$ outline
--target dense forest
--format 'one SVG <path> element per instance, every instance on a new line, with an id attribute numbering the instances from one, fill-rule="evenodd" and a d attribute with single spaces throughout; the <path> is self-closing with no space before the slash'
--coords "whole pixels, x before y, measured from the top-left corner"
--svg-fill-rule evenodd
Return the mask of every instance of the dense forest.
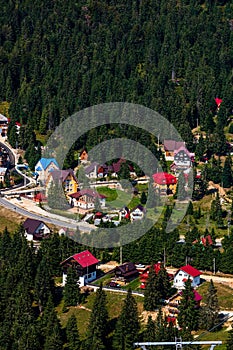
<path id="1" fill-rule="evenodd" d="M 229 117 L 232 113 L 233 84 L 232 77 L 233 18 L 231 1 L 195 0 L 178 1 L 174 0 L 88 1 L 34 1 L 32 6 L 31 1 L 1 0 L 1 11 L 0 16 L 2 27 L 0 38 L 0 100 L 11 102 L 9 112 L 11 120 L 9 131 L 10 141 L 15 142 L 14 122 L 21 122 L 23 127 L 17 141 L 19 146 L 26 150 L 33 143 L 38 147 L 34 136 L 30 136 L 34 130 L 45 135 L 71 114 L 89 106 L 101 103 L 120 101 L 138 103 L 157 111 L 174 124 L 191 149 L 193 146 L 191 130 L 198 125 L 206 132 L 208 141 L 223 140 L 208 146 L 212 152 L 221 153 L 225 151 L 223 130 L 229 123 Z M 96 140 L 96 129 L 90 136 L 80 140 L 76 147 L 92 147 Z M 216 111 L 215 96 L 224 99 L 215 119 Z M 28 150 L 28 158 L 33 158 L 36 148 Z M 107 135 L 105 127 L 99 135 Z"/>
<path id="2" fill-rule="evenodd" d="M 144 310 L 151 311 L 157 309 L 158 313 L 154 321 L 150 316 L 145 324 L 141 322 L 137 304 L 130 288 L 123 299 L 118 317 L 112 317 L 108 310 L 107 293 L 100 287 L 93 296 L 92 310 L 88 310 L 88 326 L 80 333 L 80 324 L 87 321 L 77 320 L 77 304 L 85 305 L 87 299 L 92 296 L 86 291 L 81 291 L 77 284 L 78 277 L 74 269 L 68 268 L 66 285 L 62 288 L 58 282 L 62 273 L 60 262 L 69 256 L 81 251 L 85 248 L 67 237 L 56 234 L 43 241 L 38 251 L 29 244 L 24 236 L 24 231 L 22 225 L 11 235 L 6 228 L 0 235 L 0 282 L 1 286 L 0 309 L 0 350 L 30 350 L 34 349 L 43 350 L 131 350 L 135 349 L 133 343 L 139 341 L 174 341 L 175 337 L 182 336 L 183 340 L 194 340 L 191 332 L 198 329 L 203 331 L 214 327 L 219 324 L 218 315 L 219 308 L 216 288 L 211 281 L 207 293 L 208 301 L 204 307 L 197 309 L 194 299 L 194 295 L 190 279 L 186 281 L 182 297 L 178 322 L 183 327 L 180 331 L 165 319 L 161 309 L 163 299 L 169 297 L 173 291 L 166 270 L 162 266 L 157 276 L 154 269 L 150 268 L 147 288 L 141 302 Z M 101 259 L 106 259 L 109 252 L 97 250 L 92 252 Z M 186 346 L 187 349 L 200 350 L 195 346 Z M 229 342 L 233 339 L 230 332 Z M 66 314 L 67 320 L 63 321 Z"/>

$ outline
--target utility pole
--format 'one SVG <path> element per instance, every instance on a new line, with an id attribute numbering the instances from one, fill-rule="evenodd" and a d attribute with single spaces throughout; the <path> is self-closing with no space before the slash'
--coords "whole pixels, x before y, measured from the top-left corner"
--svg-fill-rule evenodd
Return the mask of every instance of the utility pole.
<path id="1" fill-rule="evenodd" d="M 215 276 L 216 270 L 216 262 L 214 257 L 213 260 L 213 272 Z"/>
<path id="2" fill-rule="evenodd" d="M 164 267 L 166 267 L 166 248 L 164 246 Z"/>
<path id="3" fill-rule="evenodd" d="M 122 246 L 120 246 L 120 265 L 124 264 L 123 263 L 123 262 L 122 259 L 123 261 L 122 255 L 123 251 L 122 253 Z"/>

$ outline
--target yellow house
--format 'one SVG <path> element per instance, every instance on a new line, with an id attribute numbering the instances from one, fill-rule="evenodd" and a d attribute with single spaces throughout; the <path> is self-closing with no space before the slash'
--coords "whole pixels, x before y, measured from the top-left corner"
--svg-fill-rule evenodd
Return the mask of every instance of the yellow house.
<path id="1" fill-rule="evenodd" d="M 48 178 L 46 185 L 46 197 L 48 194 L 48 190 L 52 183 L 56 182 L 62 183 L 62 186 L 64 190 L 64 193 L 68 199 L 68 195 L 72 194 L 77 192 L 78 188 L 78 181 L 72 169 L 68 169 L 66 170 L 55 170 L 51 172 Z"/>

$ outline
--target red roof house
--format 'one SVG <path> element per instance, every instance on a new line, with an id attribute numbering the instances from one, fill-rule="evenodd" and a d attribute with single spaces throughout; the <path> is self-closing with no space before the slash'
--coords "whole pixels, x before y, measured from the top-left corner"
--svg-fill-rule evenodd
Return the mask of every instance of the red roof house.
<path id="1" fill-rule="evenodd" d="M 177 178 L 171 174 L 164 172 L 160 172 L 158 173 L 157 173 L 152 176 L 155 183 L 159 185 L 168 185 L 168 186 L 172 184 L 176 184 L 177 182 Z"/>
<path id="2" fill-rule="evenodd" d="M 76 271 L 79 278 L 79 286 L 83 286 L 87 283 L 92 281 L 97 278 L 96 277 L 96 269 L 99 262 L 99 260 L 92 255 L 89 250 L 85 250 L 85 251 L 73 255 L 68 258 L 62 262 L 61 261 L 61 265 L 63 270 L 63 285 L 65 285 L 67 276 L 67 271 L 69 267 L 73 268 Z"/>
<path id="3" fill-rule="evenodd" d="M 195 268 L 190 265 L 187 265 L 180 268 L 179 268 L 174 277 L 174 281 L 173 283 L 175 288 L 179 289 L 183 289 L 184 287 L 185 282 L 189 279 L 188 278 L 191 280 L 193 288 L 199 285 L 200 283 L 200 278 L 201 272 Z"/>
<path id="4" fill-rule="evenodd" d="M 154 185 L 155 189 L 161 193 L 162 195 L 163 191 L 165 194 L 171 194 L 176 191 L 177 178 L 171 174 L 164 172 L 161 172 L 153 174 Z"/>

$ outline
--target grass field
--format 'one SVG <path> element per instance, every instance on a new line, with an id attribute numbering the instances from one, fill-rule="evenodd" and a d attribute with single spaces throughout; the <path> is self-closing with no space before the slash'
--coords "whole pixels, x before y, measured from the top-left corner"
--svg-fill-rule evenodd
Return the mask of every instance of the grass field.
<path id="1" fill-rule="evenodd" d="M 3 207 L 0 207 L 0 231 L 3 231 L 7 226 L 8 230 L 8 231 L 13 232 L 17 229 L 19 224 L 24 221 L 25 221 L 26 217 L 19 215 L 19 214 L 7 209 Z"/>
<path id="2" fill-rule="evenodd" d="M 220 308 L 225 310 L 229 309 L 233 309 L 233 289 L 226 285 L 224 284 L 216 283 L 214 284 L 217 290 L 218 299 Z M 202 295 L 204 304 L 207 301 L 206 298 L 207 291 L 209 286 L 209 282 L 204 282 L 198 289 L 198 293 L 200 293 Z"/>
<path id="3" fill-rule="evenodd" d="M 107 187 L 101 187 L 97 189 L 99 193 L 106 196 L 106 205 L 113 209 L 120 209 L 124 207 L 124 206 L 128 206 L 130 210 L 131 209 L 138 205 L 140 201 L 139 197 L 134 196 L 130 193 L 125 192 L 120 190 L 110 189 Z"/>
<path id="4" fill-rule="evenodd" d="M 73 312 L 75 314 L 81 339 L 84 339 L 88 326 L 89 319 L 93 306 L 96 293 L 91 293 L 87 298 L 86 302 L 82 305 L 85 309 L 78 307 L 70 307 L 68 312 L 62 313 L 63 302 L 56 308 L 60 320 L 63 327 L 65 327 L 67 323 L 68 319 Z M 120 313 L 123 306 L 124 300 L 126 298 L 126 294 L 115 293 L 111 292 L 106 292 L 107 298 L 107 306 L 109 314 L 110 320 L 114 320 Z M 137 303 L 139 315 L 143 312 L 143 298 L 139 296 L 134 296 Z"/>

